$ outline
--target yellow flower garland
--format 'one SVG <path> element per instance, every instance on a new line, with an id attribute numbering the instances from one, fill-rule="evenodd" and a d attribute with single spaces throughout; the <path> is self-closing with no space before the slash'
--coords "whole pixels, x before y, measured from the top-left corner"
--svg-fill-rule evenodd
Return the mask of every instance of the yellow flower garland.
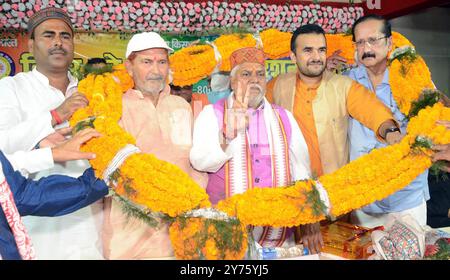
<path id="1" fill-rule="evenodd" d="M 347 64 L 353 65 L 355 62 L 355 49 L 352 41 L 352 37 L 351 35 L 343 34 L 326 34 L 325 37 L 326 37 L 327 45 L 327 57 L 328 57 L 338 50 L 341 50 L 341 53 L 339 55 L 343 57 L 347 60 Z"/>
<path id="2" fill-rule="evenodd" d="M 405 46 L 413 46 L 411 42 L 405 37 L 401 34 L 397 32 L 392 32 L 392 36 L 393 48 L 394 49 Z"/>
<path id="3" fill-rule="evenodd" d="M 244 193 L 235 195 L 225 200 L 219 202 L 216 207 L 230 216 L 238 218 L 242 223 L 257 226 L 270 226 L 279 227 L 286 226 L 290 227 L 300 224 L 305 224 L 324 219 L 325 215 L 315 215 L 311 207 L 308 206 L 307 199 L 307 194 L 312 191 L 312 181 L 298 181 L 295 185 L 290 187 L 268 188 L 256 188 L 249 190 Z"/>
<path id="4" fill-rule="evenodd" d="M 158 159 L 152 155 L 142 154 L 136 154 L 131 156 L 124 162 L 115 178 L 117 185 L 115 189 L 117 193 L 138 204 L 146 207 L 156 212 L 162 212 L 173 217 L 192 209 L 199 207 L 208 207 L 210 203 L 206 192 L 200 187 L 184 172 L 179 167 Z M 135 139 L 118 125 L 122 112 L 122 88 L 113 77 L 118 73 L 96 75 L 90 75 L 79 83 L 79 91 L 85 94 L 89 101 L 89 106 L 77 111 L 70 120 L 71 125 L 75 126 L 80 122 L 86 121 L 88 117 L 95 117 L 93 124 L 96 130 L 100 132 L 103 136 L 91 140 L 82 147 L 83 151 L 94 151 L 98 156 L 90 162 L 95 171 L 97 177 L 105 179 L 103 173 L 117 152 L 128 144 L 135 144 Z M 128 81 L 125 76 L 119 81 Z M 126 75 L 119 69 L 120 75 Z"/>
<path id="5" fill-rule="evenodd" d="M 247 233 L 246 226 L 242 223 L 235 223 L 227 227 L 222 226 L 218 227 L 214 226 L 214 222 L 210 222 L 203 218 L 179 218 L 169 227 L 169 233 L 176 259 L 200 259 L 202 258 L 210 260 L 229 259 L 239 260 L 244 258 L 247 248 Z M 219 232 L 218 228 L 230 235 L 229 244 L 224 244 L 223 236 L 224 232 Z M 205 240 L 204 236 L 208 236 Z"/>
<path id="6" fill-rule="evenodd" d="M 222 57 L 222 62 L 220 68 L 221 71 L 231 71 L 230 57 L 233 52 L 238 49 L 248 47 L 256 47 L 256 41 L 251 34 L 226 34 L 228 35 L 223 35 L 216 39 L 214 43 L 218 49 Z"/>
<path id="7" fill-rule="evenodd" d="M 283 32 L 276 29 L 268 29 L 261 32 L 260 36 L 263 43 L 263 50 L 267 57 L 271 59 L 278 59 L 288 57 L 290 52 L 290 42 L 292 34 L 288 32 Z"/>
<path id="8" fill-rule="evenodd" d="M 122 92 L 126 92 L 129 88 L 130 89 L 134 87 L 134 82 L 132 78 L 128 73 L 126 69 L 124 64 L 118 64 L 120 65 L 116 65 L 113 67 L 114 73 L 114 77 L 117 78 L 116 82 L 120 84 Z"/>
<path id="9" fill-rule="evenodd" d="M 201 256 L 211 259 L 224 258 L 229 259 L 242 258 L 245 251 L 245 244 L 233 251 L 219 250 L 219 242 L 214 237 L 219 233 L 209 226 L 204 226 L 210 222 L 199 218 L 188 218 L 186 224 L 182 226 L 179 219 L 186 212 L 193 209 L 210 206 L 207 194 L 186 174 L 176 166 L 146 154 L 135 154 L 128 158 L 112 178 L 116 183 L 114 187 L 117 194 L 154 211 L 161 212 L 178 219 L 170 228 L 170 234 L 177 258 L 197 258 Z M 443 144 L 450 143 L 450 132 L 441 125 L 434 124 L 438 120 L 450 120 L 450 109 L 437 104 L 420 111 L 418 115 L 412 118 L 407 129 L 408 134 L 399 144 L 376 150 L 352 162 L 333 173 L 320 177 L 319 181 L 328 193 L 331 206 L 331 215 L 338 216 L 386 197 L 405 186 L 431 165 L 429 157 L 430 151 L 422 148 L 411 148 L 418 135 L 428 137 L 434 144 Z M 88 123 L 94 117 L 93 125 L 104 136 L 91 140 L 83 146 L 82 150 L 95 152 L 99 156 L 90 162 L 99 178 L 103 178 L 103 172 L 117 152 L 127 144 L 136 142 L 132 136 L 121 129 L 117 123 L 121 116 L 122 104 L 122 92 L 132 86 L 124 68 L 119 66 L 114 74 L 90 75 L 79 83 L 79 91 L 85 94 L 90 101 L 89 106 L 76 112 L 71 119 L 71 125 L 76 127 L 80 123 Z M 325 218 L 325 214 L 316 211 L 317 193 L 312 180 L 296 182 L 294 186 L 277 188 L 256 188 L 219 202 L 217 208 L 240 220 L 242 224 L 240 230 L 237 226 L 235 230 L 245 232 L 244 225 L 292 226 L 320 221 Z M 400 88 L 399 84 L 408 80 L 413 85 L 418 76 L 416 71 L 424 71 L 425 63 L 419 59 L 409 65 L 403 65 L 409 71 L 402 81 L 394 86 Z M 398 102 L 403 107 L 414 100 L 419 87 L 408 89 L 409 96 Z M 208 237 L 200 242 L 191 239 L 198 231 L 209 232 Z M 396 65 L 394 60 L 391 72 L 398 73 L 401 69 L 402 65 Z M 417 83 L 423 87 L 428 85 L 428 73 L 425 78 Z M 227 54 L 235 47 L 228 47 Z"/>
<path id="10" fill-rule="evenodd" d="M 183 49 L 170 56 L 170 67 L 174 73 L 173 80 L 173 85 L 182 86 L 191 85 L 208 76 L 214 69 L 217 63 L 216 61 L 213 47 L 209 45 L 198 45 L 194 46 L 190 46 Z"/>
<path id="11" fill-rule="evenodd" d="M 450 108 L 446 108 L 439 103 L 432 107 L 428 107 L 420 112 L 418 116 L 412 118 L 408 127 L 408 135 L 398 144 L 374 150 L 370 153 L 351 162 L 333 173 L 321 176 L 318 180 L 327 191 L 331 204 L 331 216 L 339 216 L 386 197 L 406 186 L 418 176 L 431 166 L 431 161 L 426 153 L 419 152 L 410 148 L 417 136 L 422 135 L 428 137 L 436 144 L 450 143 L 450 131 L 443 126 L 434 124 L 438 120 L 450 120 Z M 218 203 L 217 208 L 231 216 L 237 217 L 241 222 L 258 226 L 270 225 L 276 227 L 297 225 L 317 222 L 325 218 L 324 214 L 314 215 L 311 204 L 307 203 L 306 194 L 311 192 L 313 181 L 298 181 L 294 186 L 278 188 L 256 188 L 231 197 Z"/>
<path id="12" fill-rule="evenodd" d="M 421 94 L 424 89 L 433 89 L 434 87 L 431 78 L 431 74 L 425 62 L 422 57 L 418 56 L 413 62 L 405 58 L 400 60 L 397 59 L 392 62 L 389 68 L 389 81 L 393 97 L 397 103 L 400 110 L 404 115 L 408 115 L 411 108 L 412 102 L 418 100 Z"/>

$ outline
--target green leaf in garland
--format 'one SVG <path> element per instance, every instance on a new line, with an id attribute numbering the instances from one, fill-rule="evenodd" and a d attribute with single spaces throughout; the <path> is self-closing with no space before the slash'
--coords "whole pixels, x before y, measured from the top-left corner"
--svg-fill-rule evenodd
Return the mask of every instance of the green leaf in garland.
<path id="1" fill-rule="evenodd" d="M 409 119 L 410 119 L 418 114 L 420 110 L 424 109 L 428 106 L 432 106 L 438 102 L 441 94 L 440 91 L 432 89 L 424 89 L 420 97 L 417 101 L 412 102 L 410 111 L 407 117 Z"/>

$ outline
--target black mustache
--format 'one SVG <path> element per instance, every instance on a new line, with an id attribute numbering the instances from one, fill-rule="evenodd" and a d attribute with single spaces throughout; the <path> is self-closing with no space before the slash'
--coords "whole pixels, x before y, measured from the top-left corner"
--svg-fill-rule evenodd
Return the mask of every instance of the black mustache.
<path id="1" fill-rule="evenodd" d="M 321 61 L 312 61 L 307 64 L 308 65 L 313 65 L 317 64 L 318 65 L 323 65 L 323 62 Z"/>
<path id="2" fill-rule="evenodd" d="M 65 55 L 68 53 L 65 49 L 61 48 L 51 48 L 53 49 L 49 49 L 49 51 L 48 51 L 50 55 L 52 55 L 57 52 L 63 52 L 64 56 Z"/>
<path id="3" fill-rule="evenodd" d="M 370 57 L 375 58 L 376 57 L 375 54 L 371 53 L 364 53 L 362 57 L 362 59 L 369 58 Z"/>

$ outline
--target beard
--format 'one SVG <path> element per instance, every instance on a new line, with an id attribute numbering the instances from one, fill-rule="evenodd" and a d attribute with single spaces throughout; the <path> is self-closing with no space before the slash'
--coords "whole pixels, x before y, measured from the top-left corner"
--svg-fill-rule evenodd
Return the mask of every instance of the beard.
<path id="1" fill-rule="evenodd" d="M 165 81 L 164 77 L 160 76 L 154 77 L 147 78 L 143 88 L 145 89 L 145 93 L 151 94 L 156 95 L 154 94 L 159 94 L 165 87 L 166 84 Z"/>
<path id="2" fill-rule="evenodd" d="M 300 72 L 301 73 L 305 76 L 313 78 L 314 77 L 318 77 L 322 75 L 325 70 L 325 63 L 321 61 L 315 61 L 311 62 L 308 62 L 306 66 L 306 67 L 299 65 L 298 68 Z M 315 65 L 319 66 L 314 69 L 311 67 L 308 66 L 315 66 Z"/>

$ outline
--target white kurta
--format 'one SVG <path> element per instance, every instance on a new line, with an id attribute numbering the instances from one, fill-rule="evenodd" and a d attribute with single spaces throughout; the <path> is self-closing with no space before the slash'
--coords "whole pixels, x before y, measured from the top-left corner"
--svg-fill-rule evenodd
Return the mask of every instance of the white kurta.
<path id="1" fill-rule="evenodd" d="M 213 105 L 206 105 L 198 116 L 194 123 L 193 144 L 190 153 L 190 159 L 191 163 L 195 169 L 206 172 L 216 172 L 229 160 L 235 155 L 240 155 L 239 147 L 236 146 L 235 139 L 231 141 L 225 151 L 222 149 L 219 136 L 219 127 Z M 286 111 L 291 127 L 291 137 L 289 145 L 289 150 L 291 177 L 293 181 L 310 178 L 310 161 L 306 142 L 292 114 L 288 111 Z M 227 100 L 230 109 L 232 106 L 232 94 Z M 270 106 L 265 98 L 266 105 Z"/>
<path id="2" fill-rule="evenodd" d="M 7 77 L 0 80 L 0 149 L 7 154 L 14 154 L 13 165 L 24 173 L 51 168 L 32 175 L 32 179 L 36 179 L 53 174 L 59 174 L 77 177 L 89 166 L 88 162 L 83 160 L 69 162 L 65 164 L 54 164 L 49 149 L 44 149 L 30 152 L 42 139 L 55 131 L 51 124 L 51 115 L 49 111 L 58 107 L 69 96 L 77 90 L 77 80 L 69 74 L 70 83 L 65 94 L 50 85 L 48 79 L 34 68 L 32 72 L 20 73 L 13 77 Z M 101 244 L 99 237 L 99 229 L 102 217 L 102 204 L 98 202 L 93 205 L 61 217 L 24 217 L 24 222 L 32 240 L 38 259 L 102 259 Z M 22 164 L 27 161 L 26 165 Z"/>

